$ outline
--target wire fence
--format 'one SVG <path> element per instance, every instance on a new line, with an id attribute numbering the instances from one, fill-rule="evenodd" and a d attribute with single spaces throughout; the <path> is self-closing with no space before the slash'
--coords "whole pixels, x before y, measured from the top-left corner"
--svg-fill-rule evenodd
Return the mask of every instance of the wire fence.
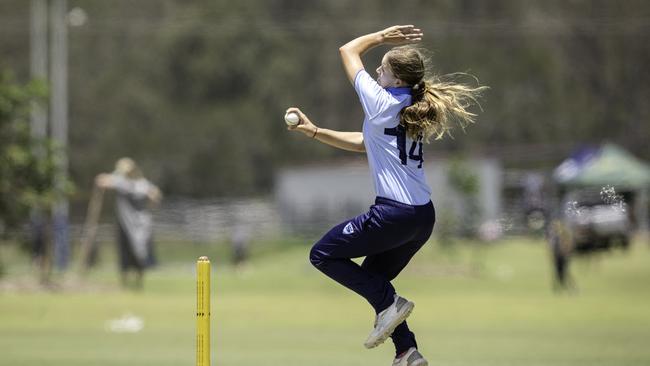
<path id="1" fill-rule="evenodd" d="M 262 199 L 220 200 L 213 199 L 205 200 L 182 198 L 165 199 L 163 204 L 153 211 L 153 233 L 156 241 L 203 243 L 217 243 L 226 241 L 239 232 L 245 231 L 248 235 L 258 237 L 262 236 L 269 237 L 279 236 L 284 231 L 282 221 L 273 201 Z M 108 242 L 117 240 L 116 219 L 112 219 L 107 216 L 97 225 L 96 242 Z M 70 240 L 74 242 L 79 242 L 84 234 L 82 223 L 72 222 L 69 227 Z"/>

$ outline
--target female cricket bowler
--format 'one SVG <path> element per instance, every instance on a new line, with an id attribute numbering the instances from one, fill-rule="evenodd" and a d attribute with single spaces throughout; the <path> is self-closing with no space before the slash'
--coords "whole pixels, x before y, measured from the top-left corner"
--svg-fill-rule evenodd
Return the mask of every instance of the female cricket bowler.
<path id="1" fill-rule="evenodd" d="M 424 56 L 417 48 L 405 45 L 421 41 L 423 34 L 421 30 L 410 25 L 392 27 L 356 38 L 338 49 L 348 78 L 356 90 L 365 116 L 361 132 L 342 132 L 318 127 L 295 106 L 286 111 L 299 114 L 300 124 L 289 127 L 321 142 L 344 150 L 366 152 L 376 192 L 376 201 L 367 212 L 335 226 L 314 245 L 310 253 L 310 261 L 318 269 L 336 281 L 362 296 L 371 304 L 377 314 L 374 328 L 365 342 L 365 348 L 373 348 L 391 337 L 397 351 L 393 366 L 424 366 L 429 364 L 418 351 L 415 336 L 405 321 L 415 304 L 398 295 L 391 282 L 429 238 L 435 222 L 435 213 L 423 168 L 422 143 L 433 137 L 439 139 L 450 132 L 452 121 L 457 122 L 463 128 L 474 121 L 475 115 L 467 110 L 486 87 L 472 87 L 426 75 Z M 382 44 L 401 46 L 393 48 L 384 55 L 375 80 L 365 69 L 361 57 L 367 50 Z M 351 258 L 366 256 L 361 266 L 355 263 Z"/>

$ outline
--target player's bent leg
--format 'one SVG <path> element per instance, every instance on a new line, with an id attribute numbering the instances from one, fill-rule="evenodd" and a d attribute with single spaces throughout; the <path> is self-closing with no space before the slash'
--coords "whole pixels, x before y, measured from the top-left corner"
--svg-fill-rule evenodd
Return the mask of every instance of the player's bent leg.
<path id="1" fill-rule="evenodd" d="M 395 293 L 393 286 L 381 276 L 368 271 L 364 269 L 352 260 L 345 258 L 339 258 L 331 252 L 338 246 L 336 243 L 322 242 L 318 242 L 312 249 L 310 253 L 310 262 L 320 271 L 337 282 L 365 298 L 377 312 L 387 307 L 391 302 Z"/>

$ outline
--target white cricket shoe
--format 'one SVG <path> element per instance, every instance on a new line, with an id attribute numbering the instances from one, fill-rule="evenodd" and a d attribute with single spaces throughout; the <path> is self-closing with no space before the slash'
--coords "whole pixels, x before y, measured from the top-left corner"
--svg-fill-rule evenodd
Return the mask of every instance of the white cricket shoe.
<path id="1" fill-rule="evenodd" d="M 397 358 L 393 362 L 392 366 L 428 366 L 427 360 L 420 354 L 416 348 L 412 347 L 401 357 Z"/>
<path id="2" fill-rule="evenodd" d="M 363 345 L 367 348 L 373 348 L 384 342 L 392 334 L 396 327 L 408 317 L 414 308 L 414 303 L 407 300 L 395 294 L 394 297 L 394 301 L 389 307 L 378 314 L 375 321 L 375 327 Z"/>

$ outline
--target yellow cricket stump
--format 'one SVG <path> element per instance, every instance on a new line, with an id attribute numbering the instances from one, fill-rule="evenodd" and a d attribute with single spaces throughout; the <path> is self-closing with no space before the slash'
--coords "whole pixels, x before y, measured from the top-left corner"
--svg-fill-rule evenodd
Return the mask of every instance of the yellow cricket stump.
<path id="1" fill-rule="evenodd" d="M 197 279 L 197 327 L 196 350 L 196 366 L 210 366 L 210 270 L 210 262 L 207 256 L 201 256 L 198 260 L 196 265 Z"/>

